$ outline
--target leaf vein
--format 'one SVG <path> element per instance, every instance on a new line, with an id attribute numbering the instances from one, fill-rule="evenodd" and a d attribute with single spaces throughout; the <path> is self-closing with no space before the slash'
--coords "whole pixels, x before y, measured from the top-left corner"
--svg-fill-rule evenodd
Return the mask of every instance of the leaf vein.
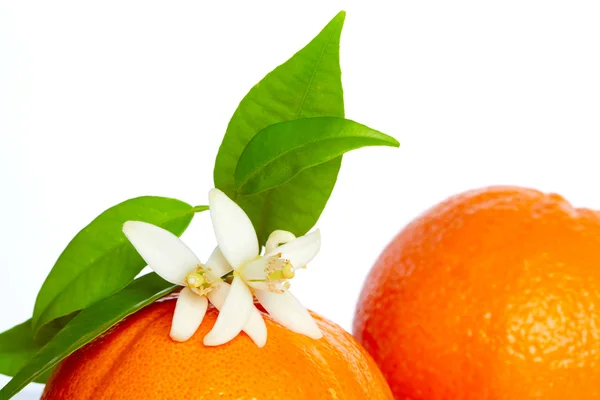
<path id="1" fill-rule="evenodd" d="M 324 56 L 325 52 L 329 45 L 336 32 L 333 28 L 332 31 L 327 40 L 320 54 L 314 69 L 313 69 L 308 85 L 296 114 L 295 119 L 298 119 L 303 109 L 306 99 L 311 88 L 319 66 Z"/>

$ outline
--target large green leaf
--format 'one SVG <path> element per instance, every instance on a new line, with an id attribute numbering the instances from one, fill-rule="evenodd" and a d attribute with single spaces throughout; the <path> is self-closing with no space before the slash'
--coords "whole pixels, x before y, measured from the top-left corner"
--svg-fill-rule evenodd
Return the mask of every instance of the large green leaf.
<path id="1" fill-rule="evenodd" d="M 121 291 L 96 303 L 78 314 L 39 351 L 14 377 L 7 385 L 0 390 L 0 399 L 4 400 L 12 397 L 28 384 L 52 369 L 65 358 L 106 331 L 127 316 L 137 311 L 174 290 L 177 286 L 167 282 L 155 274 L 151 273 L 135 280 Z"/>
<path id="2" fill-rule="evenodd" d="M 282 186 L 255 196 L 236 198 L 235 169 L 239 158 L 246 146 L 255 135 L 266 127 L 275 123 L 297 119 L 321 116 L 344 117 L 344 107 L 339 58 L 340 37 L 346 13 L 340 12 L 311 42 L 287 61 L 268 74 L 258 84 L 253 87 L 240 103 L 229 124 L 217 156 L 214 173 L 215 186 L 234 198 L 250 217 L 257 231 L 260 242 L 264 243 L 269 233 L 276 229 L 285 229 L 284 222 L 302 218 L 302 224 L 293 224 L 298 228 L 291 231 L 299 235 L 311 228 L 316 222 L 332 191 L 341 163 L 341 158 L 334 159 L 324 165 L 305 171 Z M 311 208 L 304 207 L 306 198 L 311 198 Z M 285 220 L 280 219 L 281 215 L 285 216 Z M 321 178 L 321 184 L 315 184 Z"/>
<path id="3" fill-rule="evenodd" d="M 0 334 L 0 374 L 14 376 L 42 347 L 33 341 L 33 332 L 30 319 Z M 45 383 L 48 374 L 43 374 L 33 381 L 37 382 Z"/>
<path id="4" fill-rule="evenodd" d="M 285 184 L 295 177 L 301 172 L 334 159 L 349 151 L 368 146 L 388 146 L 399 147 L 398 141 L 392 137 L 350 120 L 334 117 L 315 117 L 284 122 L 272 125 L 259 132 L 248 144 L 239 159 L 235 174 L 238 195 L 256 194 Z M 306 204 L 302 207 L 312 207 L 312 204 Z"/>
<path id="5" fill-rule="evenodd" d="M 146 196 L 128 200 L 105 211 L 75 236 L 60 256 L 43 285 L 37 297 L 32 320 L 35 339 L 43 343 L 57 330 L 55 324 L 51 322 L 80 310 L 122 289 L 143 269 L 146 264 L 121 231 L 123 223 L 128 220 L 136 220 L 148 222 L 162 227 L 180 236 L 190 223 L 195 212 L 206 210 L 205 206 L 195 207 L 178 200 L 167 198 Z M 48 324 L 48 328 L 42 329 Z"/>

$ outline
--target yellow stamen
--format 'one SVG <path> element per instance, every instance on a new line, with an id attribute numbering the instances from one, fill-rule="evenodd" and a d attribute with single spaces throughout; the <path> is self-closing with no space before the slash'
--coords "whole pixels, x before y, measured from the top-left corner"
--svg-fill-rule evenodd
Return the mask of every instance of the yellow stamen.
<path id="1" fill-rule="evenodd" d="M 282 267 L 282 272 L 285 279 L 291 279 L 295 277 L 295 272 L 292 265 L 288 262 Z"/>
<path id="2" fill-rule="evenodd" d="M 195 270 L 187 274 L 183 284 L 185 286 L 192 290 L 195 293 L 202 296 L 207 294 L 215 288 L 218 284 L 218 282 L 209 281 L 205 275 L 206 271 L 202 270 L 202 266 L 198 266 Z"/>
<path id="3" fill-rule="evenodd" d="M 199 273 L 196 271 L 187 274 L 185 281 L 187 286 L 191 288 L 197 288 L 204 285 L 206 283 L 206 279 Z"/>

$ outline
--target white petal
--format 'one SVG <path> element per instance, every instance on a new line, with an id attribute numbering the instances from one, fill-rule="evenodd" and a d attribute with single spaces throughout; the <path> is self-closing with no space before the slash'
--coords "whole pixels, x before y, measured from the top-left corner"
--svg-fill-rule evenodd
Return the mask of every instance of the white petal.
<path id="1" fill-rule="evenodd" d="M 228 342 L 237 336 L 249 320 L 252 308 L 254 307 L 252 293 L 240 277 L 234 277 L 232 284 L 214 325 L 211 331 L 204 337 L 204 344 L 207 346 L 217 346 Z"/>
<path id="2" fill-rule="evenodd" d="M 322 335 L 321 331 L 312 317 L 309 313 L 289 291 L 281 293 L 277 293 L 265 291 L 257 291 L 255 295 L 274 320 L 294 332 L 305 335 L 314 339 L 320 339 Z"/>
<path id="3" fill-rule="evenodd" d="M 258 347 L 262 347 L 266 344 L 267 336 L 267 331 L 265 322 L 260 312 L 253 305 L 248 322 L 244 325 L 243 330 L 254 342 Z M 224 304 L 226 298 L 230 290 L 230 284 L 223 282 L 213 291 L 209 292 L 208 297 L 211 303 L 219 310 L 221 310 Z"/>
<path id="4" fill-rule="evenodd" d="M 319 252 L 321 239 L 320 236 L 320 232 L 318 229 L 313 232 L 295 239 L 288 243 L 278 247 L 274 250 L 264 256 L 275 255 L 273 254 L 282 253 L 282 258 L 288 259 L 294 267 L 299 268 L 308 264 L 316 255 Z"/>
<path id="5" fill-rule="evenodd" d="M 197 257 L 177 236 L 166 230 L 157 226 L 145 222 L 135 221 L 126 221 L 123 226 L 124 233 L 151 269 L 164 279 L 175 284 L 182 284 L 187 274 L 201 264 Z"/>
<path id="6" fill-rule="evenodd" d="M 191 291 L 189 288 L 185 287 L 180 293 L 178 298 L 173 316 L 172 324 L 170 333 L 170 337 L 176 341 L 183 342 L 191 338 L 201 324 L 207 309 L 208 301 L 205 296 L 200 296 Z"/>
<path id="7" fill-rule="evenodd" d="M 241 208 L 221 191 L 217 189 L 212 189 L 209 194 L 210 215 L 218 244 L 223 254 L 233 268 L 236 269 L 259 254 L 259 246 L 257 236 L 251 221 Z"/>
<path id="8" fill-rule="evenodd" d="M 257 290 L 265 291 L 270 289 L 272 286 L 266 281 L 246 281 L 246 284 L 251 288 Z"/>
<path id="9" fill-rule="evenodd" d="M 292 241 L 296 238 L 294 234 L 288 231 L 280 230 L 276 230 L 271 233 L 268 238 L 265 247 L 265 252 L 268 253 L 272 251 L 276 248 L 281 244 L 284 244 Z"/>
<path id="10" fill-rule="evenodd" d="M 219 278 L 233 270 L 218 247 L 216 247 L 207 261 L 204 268 L 209 276 L 210 279 Z"/>
<path id="11" fill-rule="evenodd" d="M 246 264 L 239 272 L 242 276 L 246 282 L 253 281 L 263 281 L 267 279 L 267 274 L 266 270 L 269 265 L 269 258 L 265 257 L 261 257 L 257 259 Z"/>
<path id="12" fill-rule="evenodd" d="M 220 282 L 218 286 L 208 293 L 207 296 L 210 302 L 220 311 L 222 308 L 229 293 L 231 285 L 225 282 Z"/>

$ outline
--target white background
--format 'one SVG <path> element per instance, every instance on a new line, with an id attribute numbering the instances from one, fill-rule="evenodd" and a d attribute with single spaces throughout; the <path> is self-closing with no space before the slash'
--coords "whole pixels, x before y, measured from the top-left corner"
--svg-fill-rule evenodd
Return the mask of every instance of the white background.
<path id="1" fill-rule="evenodd" d="M 0 267 L 0 331 L 29 318 L 37 292 L 58 255 L 75 233 L 103 210 L 127 198 L 152 194 L 179 198 L 193 204 L 206 204 L 216 152 L 232 112 L 251 86 L 309 41 L 341 8 L 348 11 L 340 49 L 347 116 L 399 138 L 401 149 L 368 148 L 346 155 L 334 194 L 318 225 L 323 233 L 323 248 L 317 259 L 293 283 L 293 290 L 307 306 L 350 329 L 355 304 L 363 279 L 382 248 L 411 218 L 447 196 L 467 189 L 494 184 L 518 184 L 563 194 L 577 206 L 600 207 L 598 134 L 600 129 L 600 11 L 596 2 L 517 1 L 497 2 L 373 2 L 307 1 L 283 4 L 278 2 L 216 3 L 207 8 L 198 2 L 63 2 L 3 1 L 0 5 Z M 199 215 L 183 238 L 204 258 L 215 245 L 207 213 Z"/>

